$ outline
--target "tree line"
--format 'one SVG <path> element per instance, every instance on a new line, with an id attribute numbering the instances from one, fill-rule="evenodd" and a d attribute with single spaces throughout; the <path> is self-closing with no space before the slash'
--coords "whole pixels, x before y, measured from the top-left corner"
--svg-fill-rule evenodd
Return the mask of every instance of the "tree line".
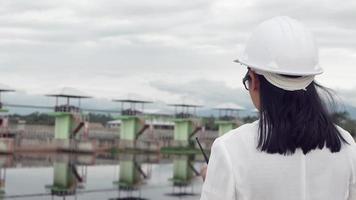
<path id="1" fill-rule="evenodd" d="M 54 125 L 54 117 L 45 113 L 35 112 L 27 115 L 11 114 L 9 115 L 10 123 L 15 123 L 19 120 L 24 120 L 27 124 L 48 125 Z M 341 112 L 336 112 L 332 114 L 332 118 L 334 123 L 348 131 L 349 131 L 352 136 L 356 137 L 356 120 L 351 118 L 348 112 L 345 111 Z M 104 126 L 107 122 L 116 119 L 110 114 L 106 114 L 90 113 L 88 114 L 90 122 L 100 123 Z M 202 117 L 203 124 L 207 130 L 217 130 L 219 126 L 215 123 L 218 119 L 214 116 L 210 116 L 208 117 Z M 245 116 L 240 119 L 242 123 L 249 123 L 254 121 L 259 118 L 256 116 Z"/>

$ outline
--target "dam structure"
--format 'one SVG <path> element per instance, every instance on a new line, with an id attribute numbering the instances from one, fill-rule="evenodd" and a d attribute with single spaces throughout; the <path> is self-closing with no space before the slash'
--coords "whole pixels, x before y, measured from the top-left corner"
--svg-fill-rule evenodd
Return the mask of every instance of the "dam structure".
<path id="1" fill-rule="evenodd" d="M 80 137 L 80 132 L 83 128 L 88 126 L 88 120 L 85 114 L 80 110 L 81 99 L 92 98 L 81 91 L 73 88 L 65 87 L 59 90 L 52 93 L 46 95 L 46 96 L 55 97 L 56 101 L 54 109 L 54 112 L 48 113 L 55 118 L 55 125 L 54 132 L 55 143 L 57 150 L 62 151 L 76 151 L 91 152 L 95 151 L 95 147 L 94 143 L 85 140 L 85 130 Z M 77 106 L 73 105 L 70 101 L 75 99 L 79 101 Z M 66 100 L 64 104 L 59 101 L 64 99 Z"/>
<path id="2" fill-rule="evenodd" d="M 238 127 L 243 124 L 242 123 L 242 122 L 238 120 L 238 112 L 243 110 L 244 108 L 238 105 L 231 103 L 227 103 L 216 106 L 215 109 L 219 111 L 218 117 L 218 121 L 217 119 L 216 123 L 218 126 L 218 130 L 219 136 L 221 136 L 229 131 Z"/>
<path id="3" fill-rule="evenodd" d="M 14 150 L 14 139 L 15 135 L 9 131 L 9 126 L 8 109 L 4 108 L 4 105 L 2 101 L 2 93 L 7 92 L 12 92 L 16 91 L 12 89 L 8 86 L 3 84 L 0 84 L 0 152 L 3 153 L 12 153 Z"/>
<path id="4" fill-rule="evenodd" d="M 174 147 L 184 147 L 182 148 L 190 147 L 194 146 L 194 140 L 190 140 L 196 133 L 202 129 L 201 120 L 197 117 L 196 113 L 196 109 L 201 105 L 187 104 L 181 103 L 183 104 L 170 104 L 170 106 L 173 106 L 175 110 L 174 119 L 173 118 L 174 124 Z"/>
<path id="5" fill-rule="evenodd" d="M 145 123 L 146 119 L 144 113 L 144 105 L 153 102 L 148 101 L 128 99 L 117 99 L 113 102 L 121 102 L 121 114 L 118 118 L 121 122 L 118 136 L 120 140 L 118 148 L 121 149 L 131 149 L 140 148 L 136 144 L 137 139 L 149 128 L 149 125 Z M 137 108 L 141 105 L 141 109 Z"/>

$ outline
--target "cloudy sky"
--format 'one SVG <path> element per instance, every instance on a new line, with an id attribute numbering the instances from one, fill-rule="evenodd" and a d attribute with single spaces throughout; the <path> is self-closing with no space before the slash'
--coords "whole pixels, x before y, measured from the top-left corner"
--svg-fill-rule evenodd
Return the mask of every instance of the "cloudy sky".
<path id="1" fill-rule="evenodd" d="M 356 1 L 346 0 L 341 2 L 332 0 L 297 1 L 257 0 L 127 0 L 38 0 L 32 1 L 22 0 L 0 0 L 0 82 L 9 85 L 20 92 L 4 96 L 6 101 L 25 104 L 36 102 L 44 103 L 50 100 L 37 100 L 39 95 L 63 86 L 75 87 L 102 100 L 131 96 L 136 96 L 156 101 L 169 102 L 191 101 L 210 106 L 233 101 L 246 107 L 251 107 L 247 94 L 242 88 L 241 79 L 246 70 L 237 64 L 232 62 L 243 47 L 250 33 L 258 23 L 273 16 L 287 15 L 302 21 L 314 32 L 320 47 L 320 62 L 326 72 L 316 79 L 321 83 L 337 91 L 344 101 L 356 107 Z"/>

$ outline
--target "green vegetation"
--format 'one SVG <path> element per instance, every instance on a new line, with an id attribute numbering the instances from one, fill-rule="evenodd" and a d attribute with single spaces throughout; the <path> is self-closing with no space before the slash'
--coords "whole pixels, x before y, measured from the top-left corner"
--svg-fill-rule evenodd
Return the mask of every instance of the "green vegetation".
<path id="1" fill-rule="evenodd" d="M 35 112 L 27 115 L 23 115 L 15 114 L 9 115 L 10 122 L 13 123 L 19 120 L 23 120 L 26 121 L 26 124 L 48 125 L 54 125 L 54 117 L 46 113 L 43 113 Z M 115 119 L 109 114 L 101 114 L 89 113 L 88 116 L 90 122 L 100 123 L 104 125 L 106 124 L 106 122 Z"/>
<path id="2" fill-rule="evenodd" d="M 349 114 L 348 112 L 344 111 L 342 112 L 336 112 L 332 114 L 333 121 L 339 126 L 346 130 L 354 137 L 356 136 L 356 120 L 352 119 Z"/>
<path id="3" fill-rule="evenodd" d="M 217 131 L 218 129 L 218 125 L 214 122 L 218 119 L 215 118 L 217 117 L 211 116 L 207 117 L 204 117 L 202 118 L 202 122 L 205 126 L 206 130 L 210 130 Z"/>
<path id="4" fill-rule="evenodd" d="M 104 125 L 109 121 L 114 120 L 114 117 L 110 114 L 103 114 L 89 113 L 89 121 L 91 122 L 102 123 L 100 124 Z"/>
<path id="5" fill-rule="evenodd" d="M 45 113 L 36 112 L 26 115 L 13 114 L 9 115 L 10 123 L 14 123 L 19 120 L 24 120 L 27 124 L 50 125 L 54 125 L 54 117 L 53 117 Z M 341 112 L 336 112 L 332 114 L 333 121 L 338 125 L 346 130 L 350 132 L 353 137 L 356 137 L 356 120 L 352 119 L 347 111 Z M 88 116 L 90 122 L 100 123 L 105 125 L 107 121 L 113 120 L 115 118 L 109 114 L 103 114 L 89 113 Z M 202 121 L 205 126 L 207 130 L 213 130 L 215 131 L 219 128 L 215 122 L 217 118 L 213 116 L 203 117 Z M 259 118 L 256 116 L 247 116 L 242 118 L 243 123 L 249 123 L 254 121 Z"/>
<path id="6" fill-rule="evenodd" d="M 258 118 L 257 116 L 247 116 L 242 118 L 243 123 L 250 123 L 255 121 L 259 119 Z"/>
<path id="7" fill-rule="evenodd" d="M 54 125 L 54 117 L 47 115 L 49 114 L 43 113 L 35 112 L 27 115 L 23 115 L 15 114 L 9 115 L 10 123 L 13 123 L 19 120 L 23 120 L 26 121 L 26 124 L 30 124 L 45 125 Z"/>

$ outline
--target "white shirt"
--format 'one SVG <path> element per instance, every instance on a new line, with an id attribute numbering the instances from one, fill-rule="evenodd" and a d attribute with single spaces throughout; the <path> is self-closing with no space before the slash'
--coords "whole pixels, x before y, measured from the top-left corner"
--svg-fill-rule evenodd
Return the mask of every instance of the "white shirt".
<path id="1" fill-rule="evenodd" d="M 258 125 L 258 121 L 250 124 L 246 124 L 225 134 L 215 140 L 213 144 L 205 181 L 202 189 L 201 200 L 356 200 L 356 146 L 354 140 L 348 132 L 338 127 L 338 129 L 342 135 L 350 145 L 343 145 L 341 151 L 337 153 L 333 153 L 327 148 L 313 150 L 305 155 L 298 149 L 293 155 L 267 154 L 256 149 L 257 143 Z"/>

